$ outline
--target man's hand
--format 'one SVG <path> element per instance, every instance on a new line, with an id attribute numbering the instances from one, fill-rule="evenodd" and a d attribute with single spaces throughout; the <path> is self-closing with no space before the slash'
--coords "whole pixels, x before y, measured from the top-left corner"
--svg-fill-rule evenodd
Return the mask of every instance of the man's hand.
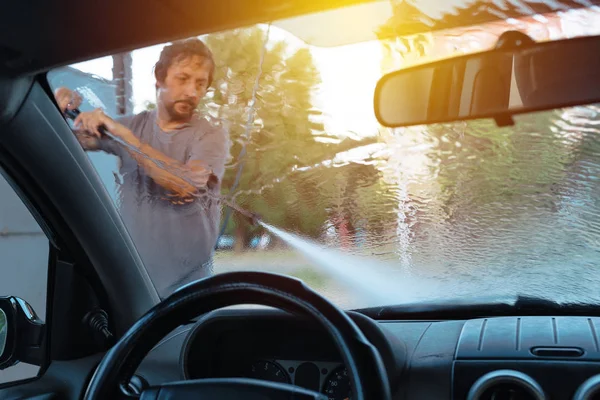
<path id="1" fill-rule="evenodd" d="M 99 137 L 102 135 L 99 128 L 103 126 L 107 129 L 111 130 L 115 123 L 112 119 L 105 114 L 102 109 L 98 108 L 93 111 L 89 112 L 81 112 L 74 121 L 74 126 L 79 129 L 82 129 L 86 131 Z"/>
<path id="2" fill-rule="evenodd" d="M 82 104 L 82 99 L 80 95 L 76 92 L 69 89 L 65 87 L 60 87 L 55 90 L 55 98 L 57 102 L 62 113 L 64 113 L 67 109 L 72 110 L 77 108 Z"/>

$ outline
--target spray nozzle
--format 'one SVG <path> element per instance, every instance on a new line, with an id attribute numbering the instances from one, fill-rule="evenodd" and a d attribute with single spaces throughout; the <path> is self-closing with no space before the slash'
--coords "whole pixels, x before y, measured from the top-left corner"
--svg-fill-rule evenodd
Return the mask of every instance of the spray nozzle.
<path id="1" fill-rule="evenodd" d="M 81 112 L 77 109 L 66 109 L 64 113 L 67 117 L 73 120 L 75 120 L 80 113 Z"/>
<path id="2" fill-rule="evenodd" d="M 253 225 L 255 226 L 259 225 L 263 217 L 256 213 L 247 210 L 240 207 L 232 202 L 225 200 L 224 201 L 225 205 L 226 204 L 241 215 L 247 218 L 248 222 Z"/>
<path id="3" fill-rule="evenodd" d="M 252 212 L 249 212 L 250 216 L 249 215 L 249 220 L 250 224 L 255 225 L 253 226 L 258 226 L 262 219 L 260 215 Z"/>

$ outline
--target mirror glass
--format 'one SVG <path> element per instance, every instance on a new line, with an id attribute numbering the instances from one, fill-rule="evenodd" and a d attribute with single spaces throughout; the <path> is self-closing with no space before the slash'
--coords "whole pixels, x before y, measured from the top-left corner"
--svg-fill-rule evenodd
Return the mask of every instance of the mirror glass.
<path id="1" fill-rule="evenodd" d="M 3 310 L 0 309 L 0 358 L 4 352 L 6 342 L 7 334 L 7 319 L 5 314 Z"/>
<path id="2" fill-rule="evenodd" d="M 495 50 L 451 59 L 393 72 L 383 77 L 378 83 L 375 93 L 374 105 L 377 118 L 383 126 L 396 127 L 495 117 L 592 103 L 600 101 L 600 37 L 589 37 L 561 41 L 529 44 L 525 47 Z"/>

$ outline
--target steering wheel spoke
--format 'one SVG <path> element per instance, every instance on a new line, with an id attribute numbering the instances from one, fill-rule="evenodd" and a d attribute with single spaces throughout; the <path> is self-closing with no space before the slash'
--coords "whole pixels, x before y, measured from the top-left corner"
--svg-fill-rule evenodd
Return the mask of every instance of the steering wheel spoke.
<path id="1" fill-rule="evenodd" d="M 150 388 L 142 393 L 140 400 L 172 400 L 196 398 L 222 400 L 232 399 L 259 400 L 328 400 L 325 395 L 293 385 L 245 378 L 214 378 L 174 382 Z"/>

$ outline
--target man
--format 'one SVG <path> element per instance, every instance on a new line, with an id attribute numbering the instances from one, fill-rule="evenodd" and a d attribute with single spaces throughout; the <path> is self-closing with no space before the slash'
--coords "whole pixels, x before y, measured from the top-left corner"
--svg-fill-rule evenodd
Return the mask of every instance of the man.
<path id="1" fill-rule="evenodd" d="M 109 117 L 100 109 L 81 113 L 74 122 L 76 136 L 86 151 L 104 151 L 120 157 L 120 171 L 124 179 L 119 188 L 119 195 L 121 215 L 152 279 L 161 297 L 166 297 L 182 285 L 212 274 L 212 255 L 217 238 L 220 219 L 220 206 L 216 198 L 219 194 L 230 145 L 227 132 L 197 115 L 196 109 L 212 82 L 215 66 L 211 51 L 199 39 L 190 39 L 165 46 L 155 67 L 157 109 L 115 120 Z M 82 98 L 68 88 L 60 88 L 54 93 L 60 108 L 64 111 L 79 107 Z M 105 127 L 118 141 L 100 133 L 100 126 Z"/>

